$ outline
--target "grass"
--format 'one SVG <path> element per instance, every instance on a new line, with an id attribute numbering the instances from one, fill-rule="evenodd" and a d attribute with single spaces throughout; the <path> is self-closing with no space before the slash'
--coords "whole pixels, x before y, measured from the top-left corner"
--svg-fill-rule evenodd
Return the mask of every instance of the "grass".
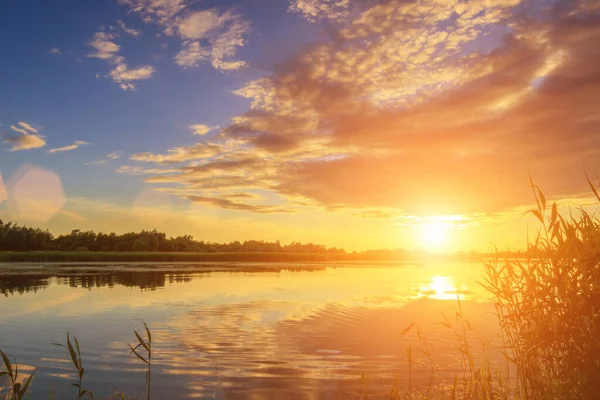
<path id="1" fill-rule="evenodd" d="M 580 209 L 578 218 L 571 215 L 566 218 L 558 213 L 556 204 L 548 206 L 541 190 L 532 184 L 538 208 L 530 211 L 540 221 L 540 227 L 526 260 L 497 260 L 486 265 L 484 287 L 492 293 L 507 349 L 507 356 L 517 369 L 518 395 L 524 398 L 557 398 L 564 399 L 597 398 L 600 387 L 600 253 L 600 220 Z M 597 191 L 588 179 L 593 192 L 600 201 Z"/>
<path id="2" fill-rule="evenodd" d="M 521 397 L 511 392 L 510 379 L 510 373 L 493 369 L 489 356 L 490 342 L 484 338 L 482 334 L 473 327 L 465 317 L 459 297 L 457 299 L 457 310 L 454 319 L 442 314 L 439 324 L 448 329 L 449 334 L 454 338 L 456 353 L 459 356 L 462 374 L 455 374 L 454 379 L 450 382 L 437 376 L 438 370 L 433 358 L 435 350 L 428 340 L 422 328 L 415 324 L 411 324 L 398 335 L 402 337 L 414 330 L 421 347 L 414 347 L 410 344 L 407 348 L 408 374 L 408 391 L 394 386 L 390 398 L 394 400 L 417 399 L 450 399 L 505 400 L 530 399 L 530 397 Z M 430 373 L 428 384 L 413 389 L 412 376 L 412 370 L 417 361 L 429 367 Z M 481 359 L 476 359 L 474 348 L 479 347 L 483 350 Z M 414 353 L 421 354 L 418 361 Z"/>
<path id="3" fill-rule="evenodd" d="M 143 339 L 141 335 L 135 330 L 134 331 L 135 336 L 138 341 L 137 345 L 133 346 L 129 343 L 128 345 L 131 351 L 130 355 L 135 355 L 136 357 L 147 365 L 146 377 L 147 393 L 147 400 L 151 400 L 151 376 L 152 354 L 152 335 L 145 322 L 144 324 L 143 322 L 146 334 L 146 339 Z M 145 356 L 140 354 L 142 348 L 146 352 Z"/>
<path id="4" fill-rule="evenodd" d="M 3 398 L 7 400 L 20 400 L 24 399 L 35 372 L 35 369 L 23 383 L 20 382 L 18 365 L 15 360 L 11 361 L 1 349 L 0 354 L 3 360 L 5 370 L 0 372 L 0 376 L 7 376 L 10 381 L 10 385 L 8 389 L 8 393 L 4 394 L 6 390 L 1 391 L 0 394 L 3 394 Z"/>
<path id="5" fill-rule="evenodd" d="M 36 370 L 33 371 L 24 381 L 24 383 L 20 383 L 18 377 L 18 365 L 15 360 L 11 361 L 1 349 L 0 354 L 2 356 L 5 370 L 0 372 L 0 376 L 8 376 L 10 380 L 10 386 L 0 391 L 0 399 L 5 400 L 24 400 Z M 67 333 L 66 336 L 66 343 L 51 343 L 66 349 L 70 360 L 76 372 L 77 380 L 70 385 L 77 389 L 76 400 L 86 398 L 93 400 L 94 396 L 90 390 L 84 389 L 83 380 L 85 373 L 79 342 L 77 338 Z M 133 331 L 138 343 L 136 346 L 128 345 L 131 351 L 130 355 L 135 355 L 148 366 L 146 373 L 147 400 L 151 400 L 151 382 L 152 338 L 150 330 L 144 322 L 146 339 L 143 339 L 141 335 L 135 330 Z M 134 400 L 136 399 L 119 392 L 116 392 L 106 400 Z M 146 351 L 145 357 L 140 354 L 140 347 Z"/>
<path id="6" fill-rule="evenodd" d="M 77 372 L 77 377 L 78 379 L 76 383 L 71 384 L 78 389 L 78 394 L 77 399 L 80 399 L 85 396 L 92 400 L 94 399 L 93 393 L 90 391 L 83 388 L 83 378 L 85 371 L 82 360 L 79 343 L 76 337 L 73 336 L 74 347 L 70 339 L 70 335 L 71 334 L 67 333 L 66 341 L 66 345 L 58 343 L 53 343 L 53 344 L 64 348 L 68 351 L 71 361 Z"/>
<path id="7" fill-rule="evenodd" d="M 600 387 L 600 220 L 581 209 L 576 217 L 571 213 L 567 218 L 559 213 L 556 204 L 548 205 L 542 191 L 532 183 L 537 207 L 529 212 L 539 220 L 540 226 L 535 238 L 529 245 L 525 257 L 510 257 L 498 252 L 496 258 L 485 262 L 485 270 L 480 284 L 489 291 L 499 324 L 501 344 L 497 350 L 504 354 L 505 368 L 493 368 L 489 355 L 491 344 L 468 322 L 458 298 L 458 312 L 452 318 L 443 314 L 439 322 L 454 338 L 456 351 L 461 360 L 462 374 L 456 374 L 452 382 L 444 382 L 436 377 L 436 367 L 432 358 L 433 349 L 422 329 L 414 324 L 409 325 L 399 336 L 414 332 L 417 336 L 420 348 L 409 346 L 406 353 L 409 379 L 407 387 L 395 387 L 385 398 L 396 399 L 509 400 L 598 399 Z M 138 345 L 129 345 L 131 353 L 147 365 L 146 380 L 148 400 L 151 392 L 152 335 L 145 324 L 146 338 L 134 331 Z M 17 382 L 17 367 L 2 353 L 6 370 L 2 374 L 10 376 L 12 385 L 4 399 L 22 399 L 31 383 L 32 374 L 22 386 Z M 78 342 L 74 337 L 75 348 L 67 334 L 67 349 L 78 372 L 78 399 L 87 394 L 82 388 L 83 368 Z M 431 375 L 428 384 L 418 387 L 413 386 L 413 369 L 418 356 L 430 367 Z M 481 347 L 483 356 L 476 360 L 474 347 Z M 112 398 L 122 400 L 129 398 L 117 392 Z M 136 256 L 131 253 L 113 253 L 117 256 Z M 592 190 L 600 202 L 600 196 L 590 181 Z M 208 255 L 188 254 L 192 257 L 203 257 Z M 364 385 L 369 386 L 368 378 L 363 379 Z M 212 252 L 211 257 L 224 256 Z M 154 256 L 158 253 L 142 253 Z"/>
<path id="8" fill-rule="evenodd" d="M 535 239 L 529 243 L 525 258 L 497 257 L 485 262 L 485 271 L 480 284 L 489 291 L 499 325 L 502 344 L 498 350 L 504 355 L 506 368 L 494 371 L 489 360 L 490 343 L 480 335 L 475 344 L 467 339 L 477 332 L 465 318 L 459 300 L 457 314 L 453 321 L 445 315 L 440 323 L 452 332 L 464 370 L 462 376 L 456 376 L 452 385 L 426 385 L 415 393 L 410 382 L 408 392 L 395 390 L 391 397 L 397 399 L 492 399 L 497 400 L 600 399 L 600 221 L 581 208 L 575 217 L 572 213 L 567 217 L 560 214 L 556 204 L 549 205 L 540 189 L 531 182 L 537 207 L 529 211 L 540 223 Z M 430 348 L 421 329 L 416 327 L 417 336 L 422 346 L 421 352 L 434 368 L 429 352 Z M 472 346 L 482 346 L 484 359 L 475 360 Z M 415 349 L 408 347 L 409 366 L 414 362 L 411 356 Z M 588 178 L 591 189 L 600 202 L 600 196 Z M 401 335 L 416 329 L 413 323 Z"/>

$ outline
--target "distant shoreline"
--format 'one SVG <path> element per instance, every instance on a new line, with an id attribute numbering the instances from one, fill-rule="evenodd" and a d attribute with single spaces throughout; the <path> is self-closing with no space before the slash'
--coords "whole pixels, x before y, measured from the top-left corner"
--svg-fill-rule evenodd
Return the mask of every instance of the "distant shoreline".
<path id="1" fill-rule="evenodd" d="M 236 252 L 206 253 L 184 252 L 102 252 L 80 251 L 30 251 L 28 252 L 0 252 L 0 263 L 52 262 L 57 263 L 98 262 L 102 263 L 117 262 L 231 262 L 316 262 L 339 261 L 392 261 L 402 263 L 416 263 L 439 260 L 458 261 L 480 261 L 476 258 L 458 258 L 445 256 L 429 257 L 422 259 L 396 259 L 387 254 L 367 253 L 351 253 L 339 254 L 317 253 Z"/>
<path id="2" fill-rule="evenodd" d="M 32 251 L 28 252 L 0 252 L 0 262 L 296 262 L 327 261 L 353 261 L 382 260 L 386 257 L 366 256 L 362 254 L 290 253 L 244 252 L 199 253 L 193 252 L 100 252 L 78 251 Z"/>

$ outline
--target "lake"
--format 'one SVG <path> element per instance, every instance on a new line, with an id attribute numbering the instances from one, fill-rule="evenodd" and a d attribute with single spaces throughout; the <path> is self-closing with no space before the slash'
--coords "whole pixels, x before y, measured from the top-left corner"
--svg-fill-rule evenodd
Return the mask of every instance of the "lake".
<path id="1" fill-rule="evenodd" d="M 145 396 L 144 375 L 145 365 L 129 354 L 127 343 L 135 343 L 133 329 L 143 330 L 142 321 L 147 323 L 153 335 L 153 359 L 152 393 L 154 399 L 203 398 L 232 399 L 329 399 L 360 397 L 364 392 L 389 393 L 393 384 L 408 385 L 407 346 L 412 345 L 415 360 L 412 370 L 412 386 L 428 383 L 431 374 L 430 367 L 417 350 L 422 347 L 413 331 L 399 339 L 398 334 L 413 322 L 421 326 L 432 349 L 437 377 L 452 378 L 463 371 L 452 331 L 440 324 L 443 312 L 454 324 L 458 306 L 457 297 L 470 324 L 493 343 L 498 327 L 488 295 L 476 282 L 481 280 L 482 265 L 466 263 L 439 263 L 412 265 L 389 263 L 233 264 L 222 263 L 204 265 L 172 264 L 124 265 L 0 265 L 0 348 L 22 365 L 23 372 L 38 367 L 32 386 L 30 399 L 48 399 L 51 391 L 56 399 L 76 398 L 76 389 L 69 385 L 76 379 L 65 350 L 50 343 L 65 342 L 67 331 L 79 338 L 85 371 L 84 384 L 101 400 L 117 390 L 133 396 Z M 484 349 L 475 345 L 474 354 L 481 355 Z M 492 360 L 500 366 L 500 358 L 492 355 Z"/>

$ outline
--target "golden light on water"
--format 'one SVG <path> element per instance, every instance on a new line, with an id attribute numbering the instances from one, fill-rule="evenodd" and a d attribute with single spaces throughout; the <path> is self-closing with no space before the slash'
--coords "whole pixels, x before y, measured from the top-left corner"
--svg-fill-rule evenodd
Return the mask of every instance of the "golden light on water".
<path id="1" fill-rule="evenodd" d="M 461 297 L 458 293 L 458 291 L 453 282 L 451 277 L 443 276 L 434 276 L 429 284 L 425 286 L 420 287 L 419 293 L 419 297 L 425 297 L 433 299 L 442 300 L 456 300 L 458 295 L 459 300 Z"/>

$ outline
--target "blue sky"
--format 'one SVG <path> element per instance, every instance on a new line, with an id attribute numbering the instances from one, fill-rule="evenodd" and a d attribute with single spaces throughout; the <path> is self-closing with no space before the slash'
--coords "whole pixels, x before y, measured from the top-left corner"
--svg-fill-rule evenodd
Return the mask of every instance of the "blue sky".
<path id="1" fill-rule="evenodd" d="M 2 76 L 0 106 L 0 122 L 4 131 L 11 132 L 9 126 L 25 120 L 39 127 L 47 143 L 43 149 L 18 152 L 2 152 L 2 172 L 8 176 L 24 163 L 32 163 L 59 170 L 69 194 L 78 196 L 93 195 L 119 202 L 125 201 L 143 186 L 139 179 L 107 172 L 124 163 L 116 159 L 104 165 L 84 165 L 106 159 L 107 154 L 117 152 L 125 156 L 140 150 L 161 151 L 167 144 L 184 146 L 195 142 L 188 125 L 202 123 L 212 126 L 225 125 L 230 117 L 247 110 L 249 101 L 230 93 L 246 81 L 266 73 L 258 67 L 223 73 L 205 62 L 193 69 L 183 69 L 173 62 L 174 55 L 180 50 L 178 38 L 161 36 L 161 27 L 145 23 L 125 5 L 114 2 L 90 2 L 84 5 L 79 1 L 61 2 L 60 7 L 47 1 L 10 2 L 0 15 L 0 46 L 7 56 L 0 68 Z M 279 53 L 285 48 L 271 49 L 270 36 L 285 38 L 286 46 L 302 46 L 302 38 L 311 37 L 312 26 L 296 16 L 287 14 L 285 5 L 276 1 L 262 1 L 261 13 L 254 12 L 252 2 L 222 2 L 211 2 L 225 10 L 233 8 L 254 22 L 248 36 L 248 45 L 239 52 L 246 58 L 268 68 L 281 61 Z M 150 79 L 137 81 L 135 91 L 124 91 L 107 77 L 111 66 L 102 60 L 90 57 L 94 50 L 88 45 L 99 31 L 112 32 L 128 65 L 152 65 L 156 71 Z M 41 155 L 50 148 L 68 146 L 77 140 L 91 143 L 74 151 Z M 132 36 L 119 27 L 119 20 L 129 29 L 139 30 L 139 35 Z M 199 10 L 212 9 L 210 2 L 203 2 Z"/>
<path id="2" fill-rule="evenodd" d="M 205 240 L 266 239 L 313 241 L 355 249 L 378 247 L 417 247 L 425 243 L 419 237 L 437 230 L 436 237 L 444 236 L 446 248 L 477 249 L 495 240 L 515 247 L 524 241 L 514 239 L 524 223 L 519 217 L 531 203 L 528 174 L 552 197 L 566 205 L 590 205 L 583 171 L 596 173 L 600 126 L 598 111 L 600 64 L 596 43 L 600 10 L 593 0 L 490 0 L 485 2 L 420 0 L 297 0 L 207 1 L 182 0 L 30 1 L 4 3 L 0 10 L 0 136 L 0 218 L 46 227 L 59 233 L 75 228 L 122 231 L 156 227 L 170 234 L 190 233 Z"/>

